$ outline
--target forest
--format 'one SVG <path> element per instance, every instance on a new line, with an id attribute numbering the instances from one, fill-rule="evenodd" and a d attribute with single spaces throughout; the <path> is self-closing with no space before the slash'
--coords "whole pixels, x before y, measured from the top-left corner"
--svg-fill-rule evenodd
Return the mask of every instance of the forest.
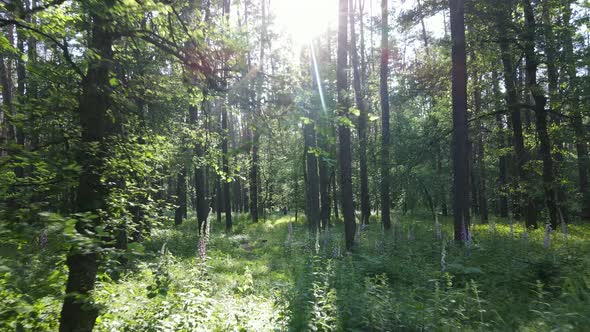
<path id="1" fill-rule="evenodd" d="M 590 1 L 583 0 L 0 0 L 0 331 L 493 331 L 589 331 L 590 319 Z"/>

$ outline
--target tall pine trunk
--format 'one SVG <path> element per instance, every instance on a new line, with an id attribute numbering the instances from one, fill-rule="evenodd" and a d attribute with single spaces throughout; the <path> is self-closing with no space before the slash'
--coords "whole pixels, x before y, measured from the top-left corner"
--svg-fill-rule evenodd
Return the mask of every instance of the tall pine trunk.
<path id="1" fill-rule="evenodd" d="M 469 166 L 467 107 L 467 75 L 465 41 L 464 4 L 464 0 L 450 0 L 450 17 L 452 48 L 452 93 L 453 115 L 453 200 L 454 226 L 454 239 L 457 241 L 463 241 L 467 240 L 469 232 Z"/>
<path id="2" fill-rule="evenodd" d="M 228 143 L 228 116 L 226 100 L 221 100 L 221 118 L 222 140 L 222 169 L 225 176 L 222 187 L 223 193 L 223 204 L 225 215 L 225 228 L 227 232 L 231 231 L 233 226 L 232 221 L 231 199 L 230 184 L 229 178 L 230 178 L 229 166 Z M 223 0 L 223 11 L 225 19 L 229 25 L 230 9 L 230 0 Z M 224 69 L 223 78 L 224 82 L 223 83 L 226 88 L 228 84 L 227 81 L 228 72 Z M 224 66 L 226 65 L 224 58 Z"/>
<path id="3" fill-rule="evenodd" d="M 514 157 L 516 161 L 515 176 L 513 180 L 515 189 L 517 193 L 518 202 L 514 202 L 517 208 L 516 215 L 520 216 L 524 214 L 526 228 L 527 227 L 537 228 L 536 213 L 536 207 L 532 198 L 526 187 L 528 183 L 528 178 L 524 170 L 524 165 L 529 161 L 529 155 L 524 145 L 523 127 L 519 102 L 519 97 L 516 82 L 516 69 L 510 48 L 508 30 L 505 28 L 511 24 L 510 15 L 513 6 L 503 7 L 498 8 L 497 26 L 500 38 L 499 42 L 503 67 L 503 73 L 506 92 L 505 98 L 510 114 L 512 128 L 514 152 Z"/>
<path id="4" fill-rule="evenodd" d="M 486 174 L 485 155 L 484 136 L 485 129 L 479 116 L 481 115 L 482 95 L 479 75 L 476 70 L 474 74 L 474 116 L 479 117 L 476 122 L 477 134 L 477 139 L 475 147 L 475 152 L 478 177 L 478 199 L 480 222 L 484 224 L 488 223 L 487 185 L 486 184 L 487 178 Z"/>
<path id="5" fill-rule="evenodd" d="M 342 210 L 345 227 L 345 242 L 347 250 L 351 250 L 353 246 L 356 227 L 354 212 L 352 180 L 352 173 L 351 130 L 348 124 L 344 121 L 339 121 L 338 130 L 339 148 L 340 185 L 342 201 Z M 337 55 L 337 81 L 336 85 L 338 98 L 338 116 L 348 119 L 349 115 L 348 86 L 347 70 L 348 16 L 348 0 L 339 0 L 338 40 Z"/>
<path id="6" fill-rule="evenodd" d="M 542 170 L 543 186 L 545 197 L 545 203 L 548 209 L 551 226 L 555 230 L 557 226 L 559 218 L 556 200 L 556 186 L 553 167 L 553 161 L 551 153 L 551 144 L 548 132 L 547 123 L 547 113 L 545 109 L 547 102 L 543 89 L 537 82 L 537 73 L 538 63 L 537 56 L 535 52 L 536 30 L 536 23 L 533 6 L 530 0 L 524 0 L 523 3 L 525 22 L 524 36 L 524 48 L 526 68 L 526 85 L 529 96 L 529 101 L 535 113 L 536 130 L 539 142 L 539 153 L 541 157 L 543 165 Z"/>
<path id="7" fill-rule="evenodd" d="M 182 160 L 181 169 L 178 171 L 176 181 L 176 198 L 175 221 L 175 225 L 181 225 L 186 215 L 187 205 L 187 188 L 186 179 L 187 171 L 186 166 Z"/>
<path id="8" fill-rule="evenodd" d="M 309 121 L 304 124 L 305 156 L 306 164 L 305 162 L 306 171 L 305 173 L 307 202 L 308 206 L 306 208 L 307 219 L 310 233 L 314 234 L 318 231 L 320 223 L 319 185 L 318 162 L 315 152 L 317 148 L 316 141 L 316 135 L 313 122 Z"/>
<path id="9" fill-rule="evenodd" d="M 584 125 L 582 116 L 583 112 L 583 105 L 578 97 L 574 97 L 568 104 L 569 112 L 571 115 L 571 124 L 574 130 L 575 142 L 578 170 L 578 190 L 581 195 L 581 214 L 583 218 L 590 219 L 590 157 L 588 153 L 588 135 Z M 576 56 L 574 50 L 574 41 L 573 39 L 576 29 L 571 23 L 572 9 L 572 4 L 567 4 L 565 7 L 562 21 L 565 26 L 563 37 L 563 53 L 565 66 L 565 70 L 567 77 L 568 94 L 572 96 L 580 96 L 580 83 L 577 75 Z"/>
<path id="10" fill-rule="evenodd" d="M 391 226 L 390 205 L 390 174 L 389 170 L 390 132 L 390 118 L 388 86 L 388 61 L 389 57 L 388 36 L 389 27 L 388 24 L 388 0 L 382 0 L 381 7 L 382 20 L 381 25 L 382 32 L 381 41 L 380 87 L 380 93 L 382 120 L 381 158 L 381 186 L 380 190 L 381 202 L 381 220 L 385 230 L 389 230 Z"/>
<path id="11" fill-rule="evenodd" d="M 504 218 L 508 217 L 508 193 L 507 189 L 508 185 L 507 162 L 507 156 L 503 153 L 499 156 L 498 163 L 498 171 L 499 175 L 498 180 L 499 191 L 498 204 L 499 215 Z M 494 70 L 492 73 L 492 90 L 494 98 L 494 106 L 497 113 L 495 117 L 498 132 L 497 139 L 498 148 L 501 149 L 505 148 L 507 144 L 505 135 L 505 131 L 503 119 L 503 115 L 499 113 L 502 108 L 501 99 L 501 95 L 498 81 L 499 79 L 497 72 Z"/>
<path id="12" fill-rule="evenodd" d="M 355 93 L 355 102 L 360 114 L 359 114 L 357 127 L 358 131 L 359 141 L 360 183 L 361 224 L 368 224 L 370 215 L 370 200 L 368 184 L 367 148 L 368 143 L 367 138 L 367 123 L 368 117 L 366 104 L 364 100 L 363 91 L 361 85 L 361 78 L 359 58 L 356 46 L 356 38 L 353 5 L 353 1 L 349 1 L 350 11 L 350 48 L 353 72 L 353 86 Z"/>

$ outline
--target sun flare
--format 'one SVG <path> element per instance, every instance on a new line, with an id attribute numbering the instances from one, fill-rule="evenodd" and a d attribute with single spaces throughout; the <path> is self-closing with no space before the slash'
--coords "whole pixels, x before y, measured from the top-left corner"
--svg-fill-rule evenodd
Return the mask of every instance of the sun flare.
<path id="1" fill-rule="evenodd" d="M 276 19 L 276 23 L 280 30 L 286 33 L 292 40 L 293 46 L 297 48 L 309 43 L 311 39 L 319 35 L 324 32 L 329 28 L 335 28 L 337 23 L 338 0 L 300 0 L 296 1 L 288 0 L 277 0 L 271 2 L 271 9 Z"/>

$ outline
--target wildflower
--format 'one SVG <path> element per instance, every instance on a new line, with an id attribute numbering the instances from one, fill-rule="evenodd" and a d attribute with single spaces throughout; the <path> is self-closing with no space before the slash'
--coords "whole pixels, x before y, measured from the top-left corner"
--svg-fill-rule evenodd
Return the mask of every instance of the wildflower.
<path id="1" fill-rule="evenodd" d="M 48 235 L 47 228 L 43 228 L 40 233 L 38 237 L 39 246 L 42 248 L 44 248 L 47 246 L 48 242 Z"/>
<path id="2" fill-rule="evenodd" d="M 435 222 L 436 234 L 437 240 L 441 240 L 442 239 L 441 226 L 438 219 L 438 215 L 436 215 L 435 218 Z"/>
<path id="3" fill-rule="evenodd" d="M 562 212 L 560 208 L 558 208 L 558 214 L 560 218 L 560 221 L 562 229 L 563 236 L 564 240 L 567 240 L 568 236 L 568 229 L 567 224 L 564 219 Z"/>
<path id="4" fill-rule="evenodd" d="M 549 248 L 550 244 L 550 237 L 552 230 L 551 226 L 548 224 L 547 223 L 545 233 L 543 246 L 546 248 Z"/>
<path id="5" fill-rule="evenodd" d="M 461 239 L 463 242 L 467 242 L 468 240 L 468 236 L 467 231 L 468 233 L 463 217 L 462 221 L 461 234 Z"/>
<path id="6" fill-rule="evenodd" d="M 446 270 L 446 250 L 445 243 L 444 241 L 442 245 L 441 255 L 441 259 L 440 263 L 441 265 L 441 269 L 444 273 Z"/>

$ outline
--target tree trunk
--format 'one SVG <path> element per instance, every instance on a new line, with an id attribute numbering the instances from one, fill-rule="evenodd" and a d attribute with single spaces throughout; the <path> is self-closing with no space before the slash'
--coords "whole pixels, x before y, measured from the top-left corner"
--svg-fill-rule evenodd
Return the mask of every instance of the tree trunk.
<path id="1" fill-rule="evenodd" d="M 464 13 L 464 0 L 450 0 L 450 17 L 452 48 L 452 93 L 453 115 L 453 200 L 454 226 L 454 237 L 455 241 L 466 241 L 469 236 L 469 178 L 468 134 L 467 111 L 467 80 Z"/>
<path id="2" fill-rule="evenodd" d="M 576 151 L 578 168 L 578 190 L 581 195 L 581 215 L 583 218 L 590 219 L 590 184 L 589 180 L 590 174 L 590 157 L 588 153 L 588 140 L 587 131 L 584 125 L 582 115 L 584 108 L 579 98 L 581 94 L 578 89 L 581 84 L 578 80 L 577 75 L 576 56 L 574 50 L 574 41 L 573 39 L 576 29 L 570 22 L 572 14 L 571 3 L 565 6 L 562 22 L 566 27 L 564 30 L 563 53 L 565 66 L 565 70 L 567 75 L 568 95 L 575 96 L 568 104 L 571 116 L 571 124 L 574 130 Z"/>
<path id="3" fill-rule="evenodd" d="M 361 77 L 359 59 L 356 47 L 356 39 L 353 4 L 351 0 L 349 1 L 350 11 L 350 48 L 353 72 L 353 85 L 355 93 L 355 102 L 360 114 L 359 114 L 357 127 L 359 139 L 360 185 L 361 224 L 368 224 L 370 216 L 370 200 L 368 184 L 367 148 L 368 143 L 367 138 L 367 125 L 368 117 L 366 104 L 364 100 L 363 93 L 361 86 Z"/>
<path id="4" fill-rule="evenodd" d="M 485 152 L 483 133 L 485 132 L 481 119 L 476 120 L 477 135 L 477 139 L 475 152 L 478 176 L 478 199 L 480 222 L 484 224 L 488 223 L 488 215 L 487 192 L 486 179 Z M 481 94 L 480 77 L 476 70 L 474 74 L 474 116 L 479 117 L 481 114 Z"/>
<path id="5" fill-rule="evenodd" d="M 504 79 L 506 90 L 506 102 L 510 113 L 513 135 L 514 155 L 516 162 L 514 184 L 517 191 L 520 203 L 515 202 L 517 208 L 516 215 L 519 216 L 524 212 L 525 223 L 526 227 L 537 228 L 536 213 L 536 207 L 532 198 L 526 188 L 527 182 L 527 177 L 524 171 L 524 165 L 529 161 L 529 155 L 524 146 L 523 130 L 516 79 L 516 70 L 511 52 L 506 26 L 510 25 L 510 21 L 509 17 L 510 9 L 504 8 L 498 9 L 498 19 L 497 26 L 500 38 L 499 42 L 503 67 Z"/>
<path id="6" fill-rule="evenodd" d="M 17 102 L 24 104 L 25 92 L 26 71 L 26 67 L 25 60 L 20 56 L 16 63 L 17 85 Z M 16 143 L 20 149 L 24 149 L 25 141 L 24 123 L 21 120 L 14 123 Z M 17 47 L 20 52 L 24 54 L 25 39 L 21 30 L 19 33 L 17 30 Z M 24 168 L 21 166 L 17 166 L 15 169 L 15 175 L 19 178 L 24 178 Z M 23 12 L 27 8 L 22 8 Z"/>
<path id="7" fill-rule="evenodd" d="M 526 85 L 528 90 L 530 103 L 534 110 L 536 122 L 536 129 L 539 142 L 539 152 L 541 156 L 543 164 L 543 184 L 545 196 L 545 201 L 549 214 L 551 226 L 555 231 L 560 218 L 557 211 L 556 194 L 556 185 L 553 172 L 553 161 L 551 153 L 551 144 L 547 127 L 547 114 L 545 107 L 547 103 L 547 99 L 544 95 L 543 89 L 537 82 L 537 73 L 538 61 L 535 53 L 536 25 L 533 8 L 530 0 L 524 0 L 523 3 L 525 18 L 524 41 L 524 45 L 526 68 Z"/>
<path id="8" fill-rule="evenodd" d="M 187 196 L 186 173 L 187 173 L 185 164 L 181 168 L 177 174 L 176 185 L 176 198 L 175 221 L 175 225 L 181 225 L 186 214 L 187 206 Z"/>
<path id="9" fill-rule="evenodd" d="M 508 195 L 507 188 L 508 184 L 507 169 L 507 160 L 506 155 L 502 153 L 499 157 L 498 164 L 498 170 L 499 174 L 498 183 L 499 188 L 498 207 L 499 213 L 501 217 L 506 218 L 508 217 Z M 495 104 L 495 109 L 497 113 L 495 118 L 498 132 L 497 140 L 498 148 L 502 149 L 506 147 L 505 131 L 503 121 L 503 115 L 498 112 L 502 109 L 501 100 L 501 96 L 498 81 L 499 80 L 497 72 L 494 70 L 492 73 L 492 86 Z"/>
<path id="10" fill-rule="evenodd" d="M 253 135 L 251 151 L 251 157 L 250 182 L 250 212 L 253 222 L 258 222 L 259 218 L 258 211 L 258 182 L 259 184 L 258 168 L 259 158 L 258 149 L 260 138 L 259 134 L 256 130 Z"/>
<path id="11" fill-rule="evenodd" d="M 345 229 L 345 242 L 347 250 L 351 250 L 353 246 L 356 227 L 354 212 L 352 180 L 352 173 L 351 132 L 350 127 L 341 120 L 338 125 L 339 147 L 340 185 L 341 189 L 342 205 Z M 347 31 L 348 25 L 347 21 L 348 17 L 348 0 L 339 0 L 338 40 L 337 55 L 337 87 L 338 101 L 338 116 L 348 119 L 349 117 L 348 85 L 347 70 L 347 51 L 348 35 Z"/>
<path id="12" fill-rule="evenodd" d="M 316 136 L 313 122 L 309 122 L 304 125 L 304 136 L 306 151 L 305 149 L 306 167 L 306 190 L 308 198 L 306 211 L 308 224 L 310 233 L 314 234 L 318 231 L 320 223 L 319 187 L 318 164 L 315 152 L 317 148 L 316 141 Z"/>
<path id="13" fill-rule="evenodd" d="M 81 140 L 83 148 L 78 161 L 81 166 L 77 197 L 77 212 L 99 215 L 98 210 L 104 210 L 108 189 L 101 179 L 105 164 L 105 159 L 109 154 L 108 139 L 113 129 L 112 120 L 107 112 L 110 102 L 111 88 L 109 82 L 109 72 L 113 57 L 112 49 L 113 37 L 109 29 L 113 23 L 109 21 L 108 12 L 114 4 L 111 0 L 105 1 L 103 13 L 90 12 L 90 16 L 93 23 L 88 47 L 100 57 L 93 57 L 94 61 L 89 64 L 86 76 L 82 82 L 82 92 L 79 104 L 79 110 L 81 129 Z M 60 319 L 60 332 L 92 332 L 98 313 L 98 307 L 93 303 L 92 296 L 99 263 L 98 253 L 91 249 L 74 246 L 68 255 L 66 263 L 69 269 L 64 301 Z M 103 222 L 99 216 L 91 221 L 82 219 L 75 224 L 78 233 L 87 235 L 95 231 L 95 227 Z"/>
<path id="14" fill-rule="evenodd" d="M 388 0 L 382 0 L 381 6 L 382 16 L 381 29 L 382 27 L 381 46 L 380 81 L 380 93 L 382 120 L 381 160 L 381 186 L 380 190 L 381 200 L 381 220 L 385 230 L 389 230 L 391 226 L 390 205 L 390 176 L 389 172 L 390 130 L 390 118 L 388 86 L 388 63 L 389 57 L 388 34 L 389 29 L 388 22 Z"/>
<path id="15" fill-rule="evenodd" d="M 331 174 L 332 189 L 333 193 L 332 195 L 333 199 L 334 212 L 334 216 L 336 220 L 339 220 L 339 213 L 338 206 L 339 204 L 337 192 L 336 172 L 334 169 Z"/>
<path id="16" fill-rule="evenodd" d="M 222 185 L 223 195 L 223 205 L 225 213 L 225 225 L 226 232 L 230 232 L 232 229 L 232 219 L 231 202 L 229 166 L 228 143 L 228 117 L 226 101 L 222 99 L 221 104 L 221 118 L 222 140 L 222 169 L 225 177 Z M 223 11 L 225 19 L 229 22 L 230 10 L 230 0 L 223 0 Z M 224 68 L 223 79 L 223 84 L 227 89 L 227 79 L 228 73 Z M 225 58 L 224 60 L 224 67 L 225 65 Z"/>
<path id="17" fill-rule="evenodd" d="M 10 62 L 4 57 L 0 56 L 0 79 L 2 86 L 2 98 L 4 107 L 0 118 L 2 121 L 0 124 L 1 136 L 0 145 L 3 149 L 0 154 L 0 156 L 8 155 L 8 151 L 3 148 L 7 146 L 10 141 L 9 136 L 10 127 L 10 123 L 8 119 L 12 113 L 12 107 L 13 109 L 12 100 L 12 77 L 10 67 Z"/>
<path id="18" fill-rule="evenodd" d="M 209 206 L 206 195 L 206 185 L 205 166 L 197 164 L 195 167 L 194 172 L 195 200 L 195 207 L 199 230 L 200 233 L 207 221 L 209 210 Z M 204 148 L 202 143 L 198 142 L 194 148 L 194 152 L 199 162 L 201 161 L 204 156 Z M 190 111 L 193 113 L 195 129 L 198 129 L 198 110 L 193 106 Z M 207 102 L 203 101 L 202 105 L 203 110 Z"/>

